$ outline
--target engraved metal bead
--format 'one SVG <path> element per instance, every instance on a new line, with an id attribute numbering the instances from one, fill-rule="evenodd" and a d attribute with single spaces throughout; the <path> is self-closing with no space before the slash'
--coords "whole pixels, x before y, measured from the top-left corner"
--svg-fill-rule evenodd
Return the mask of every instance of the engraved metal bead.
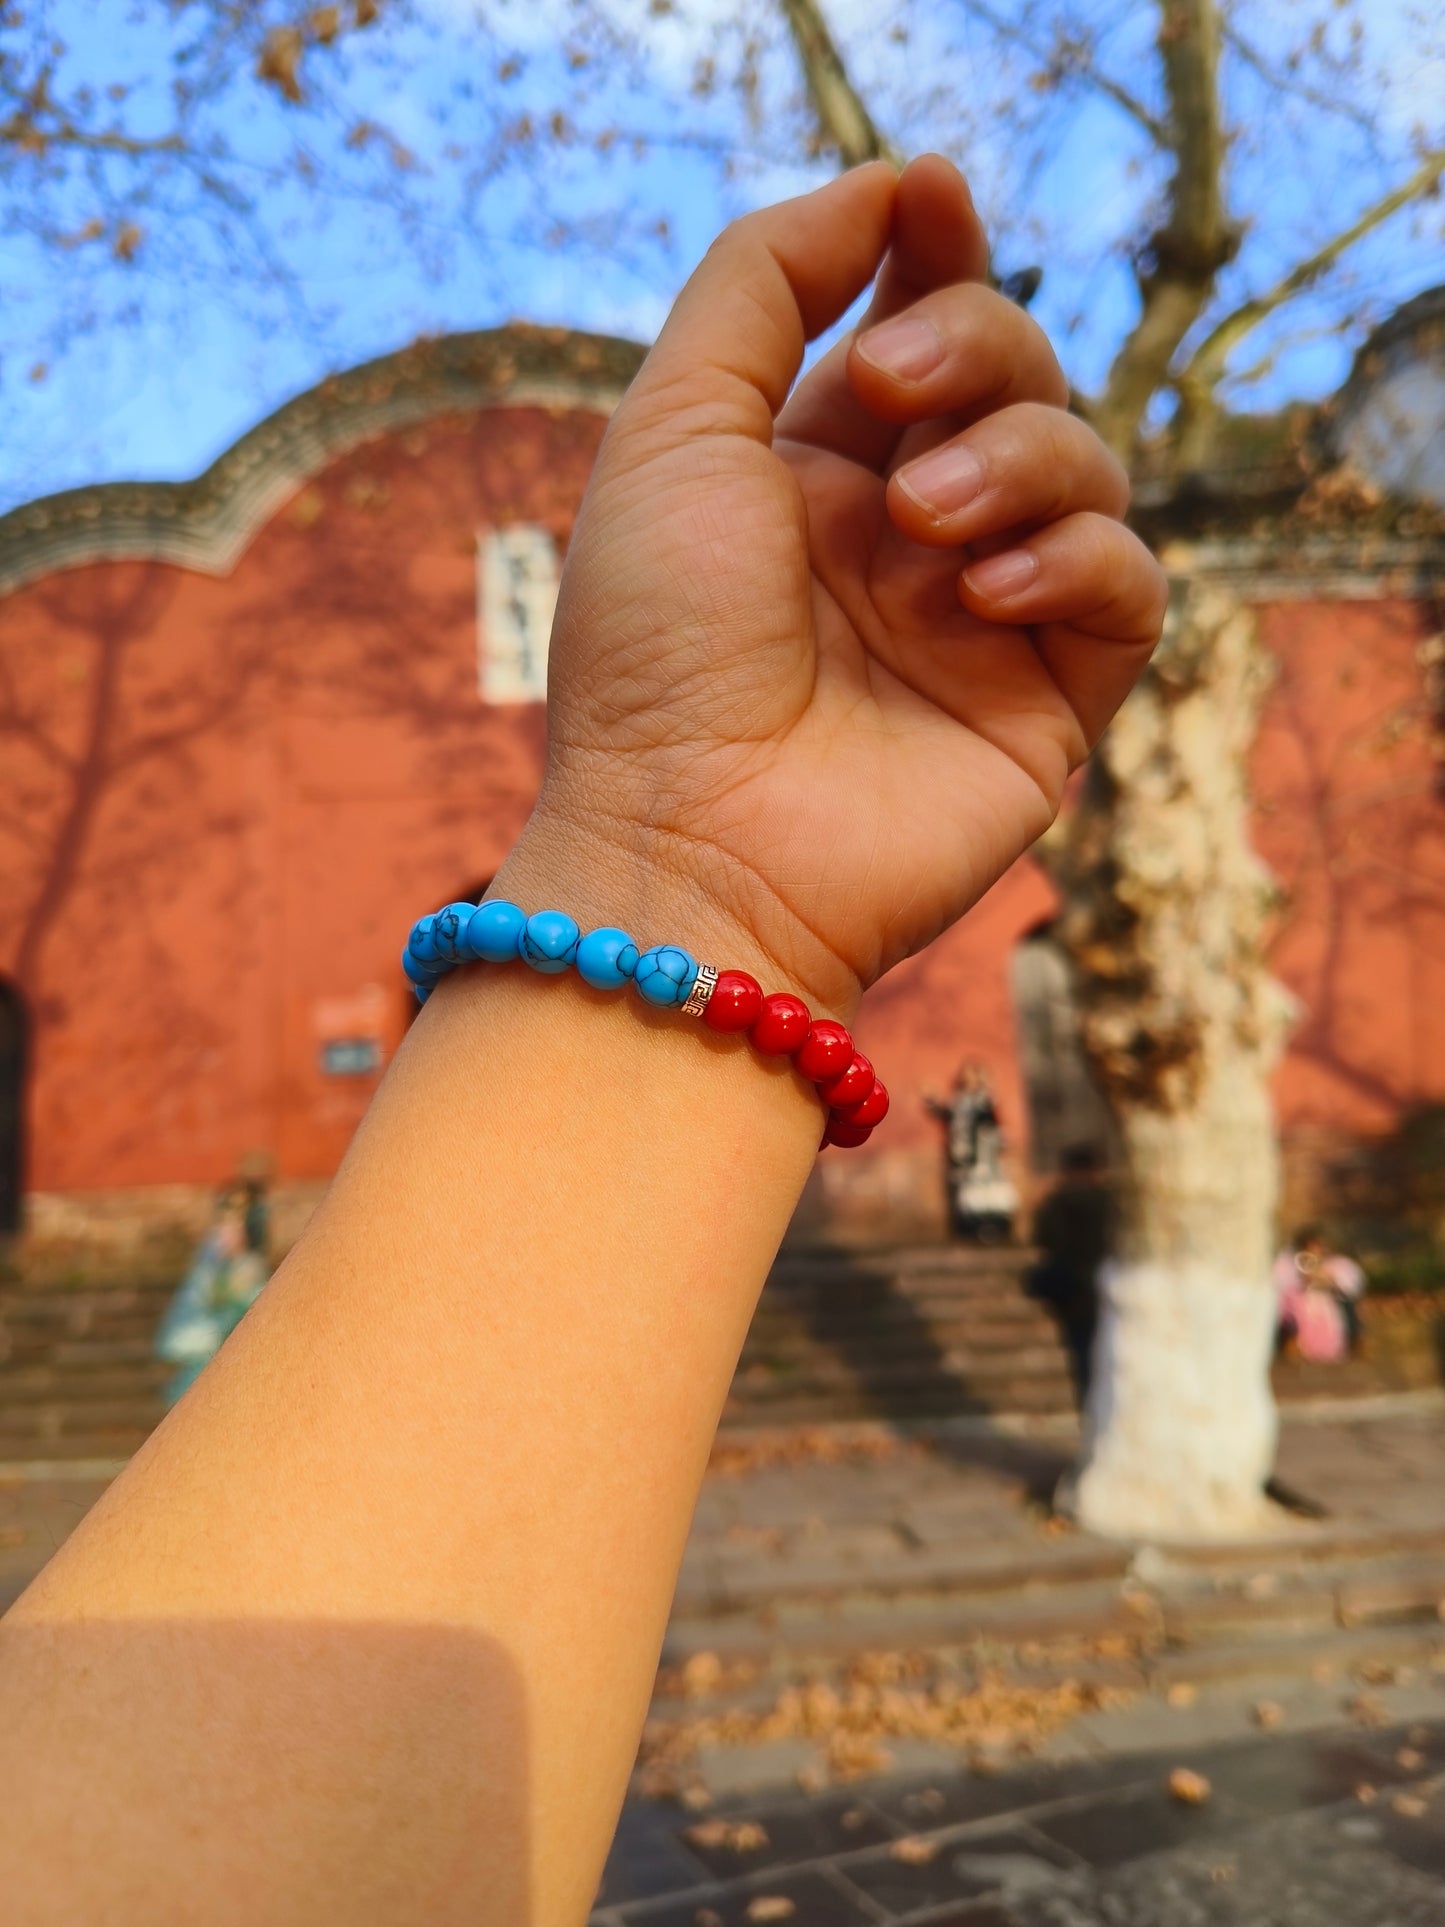
<path id="1" fill-rule="evenodd" d="M 680 1008 L 683 1015 L 701 1018 L 706 1010 L 719 976 L 718 967 L 705 962 L 699 964 L 697 975 L 689 995 Z"/>

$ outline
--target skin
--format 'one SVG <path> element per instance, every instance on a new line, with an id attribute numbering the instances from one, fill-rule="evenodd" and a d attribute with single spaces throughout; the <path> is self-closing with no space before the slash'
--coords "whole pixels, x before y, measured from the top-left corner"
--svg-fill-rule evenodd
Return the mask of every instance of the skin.
<path id="1" fill-rule="evenodd" d="M 821 1110 L 788 1067 L 638 1004 L 517 967 L 461 972 L 436 992 L 412 1029 L 311 1228 L 218 1358 L 0 1625 L 0 1838 L 8 1922 L 446 1922 L 565 1927 L 585 1919 L 627 1780 L 707 1449 L 758 1291 L 817 1149 Z M 1147 658 L 1165 603 L 1159 570 L 1117 520 L 1126 493 L 1115 463 L 1063 410 L 1063 377 L 1036 326 L 983 286 L 986 244 L 960 176 L 936 158 L 868 168 L 729 229 L 697 271 L 608 431 L 569 554 L 553 643 L 549 769 L 538 809 L 494 893 L 687 945 L 848 1019 L 865 984 L 958 916 L 1050 821 L 1066 779 Z M 805 339 L 828 327 L 877 276 L 866 326 L 792 389 Z M 946 446 L 982 457 L 982 486 L 961 506 L 941 503 L 921 458 Z M 1008 599 L 990 588 L 984 562 L 1023 552 L 1037 568 Z M 908 317 L 908 367 L 889 373 L 882 322 Z"/>

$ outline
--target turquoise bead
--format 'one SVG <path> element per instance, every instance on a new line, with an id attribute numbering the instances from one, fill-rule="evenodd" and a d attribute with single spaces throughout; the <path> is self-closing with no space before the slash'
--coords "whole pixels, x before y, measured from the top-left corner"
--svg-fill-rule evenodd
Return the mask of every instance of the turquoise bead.
<path id="1" fill-rule="evenodd" d="M 577 954 L 580 935 L 579 927 L 573 919 L 560 911 L 541 911 L 527 918 L 520 937 L 518 953 L 533 969 L 545 974 L 555 974 L 565 971 L 573 962 Z"/>
<path id="2" fill-rule="evenodd" d="M 576 966 L 581 977 L 591 986 L 603 990 L 619 988 L 632 976 L 637 966 L 639 954 L 635 942 L 627 932 L 611 927 L 603 927 L 590 932 L 579 941 L 576 953 Z"/>
<path id="3" fill-rule="evenodd" d="M 432 925 L 431 937 L 436 957 L 440 963 L 449 966 L 465 960 L 462 945 L 466 930 L 477 906 L 470 902 L 455 901 L 436 913 Z"/>
<path id="4" fill-rule="evenodd" d="M 645 951 L 639 959 L 633 976 L 637 990 L 649 1002 L 662 1007 L 676 1007 L 686 1002 L 698 973 L 698 964 L 686 951 L 674 946 L 656 946 Z"/>
<path id="5" fill-rule="evenodd" d="M 418 1004 L 424 1004 L 432 993 L 433 986 L 414 984 L 414 993 Z"/>
<path id="6" fill-rule="evenodd" d="M 409 946 L 402 953 L 402 968 L 409 980 L 417 987 L 431 987 L 449 967 L 441 962 L 425 963 L 419 960 Z"/>
<path id="7" fill-rule="evenodd" d="M 518 956 L 520 939 L 526 923 L 525 913 L 516 905 L 504 900 L 490 900 L 481 904 L 472 914 L 465 933 L 465 955 L 478 960 L 495 963 L 513 960 Z"/>
<path id="8" fill-rule="evenodd" d="M 427 914 L 415 923 L 409 936 L 408 951 L 417 961 L 435 971 L 442 967 L 436 951 L 434 934 L 435 914 Z"/>

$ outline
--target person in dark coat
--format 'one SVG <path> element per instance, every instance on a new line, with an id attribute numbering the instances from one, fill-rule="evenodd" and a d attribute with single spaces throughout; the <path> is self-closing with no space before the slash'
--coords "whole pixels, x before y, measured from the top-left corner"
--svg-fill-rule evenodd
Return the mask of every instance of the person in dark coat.
<path id="1" fill-rule="evenodd" d="M 1060 1179 L 1036 1210 L 1033 1238 L 1041 1256 L 1025 1280 L 1030 1293 L 1052 1313 L 1067 1351 L 1080 1411 L 1087 1405 L 1099 1311 L 1099 1273 L 1113 1246 L 1114 1202 L 1103 1157 L 1096 1146 L 1086 1144 L 1072 1147 L 1062 1155 Z"/>

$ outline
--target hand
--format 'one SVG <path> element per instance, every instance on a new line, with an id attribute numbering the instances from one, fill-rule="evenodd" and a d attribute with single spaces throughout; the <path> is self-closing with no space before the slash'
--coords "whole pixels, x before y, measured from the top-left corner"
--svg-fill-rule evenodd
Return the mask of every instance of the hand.
<path id="1" fill-rule="evenodd" d="M 1053 820 L 1066 782 L 1141 670 L 1160 632 L 1166 589 L 1159 566 L 1120 522 L 1129 494 L 1122 468 L 1067 407 L 1067 383 L 1038 325 L 984 284 L 987 244 L 962 178 L 946 161 L 926 156 L 897 176 L 881 162 L 734 224 L 694 273 L 607 432 L 566 561 L 552 648 L 548 772 L 536 815 L 497 887 L 537 895 L 541 879 L 608 922 L 628 922 L 642 941 L 681 941 L 720 964 L 762 962 L 777 988 L 799 989 L 819 1007 L 848 1013 L 862 988 L 957 919 Z M 877 274 L 863 330 L 832 349 L 789 397 L 807 341 L 833 323 Z"/>

